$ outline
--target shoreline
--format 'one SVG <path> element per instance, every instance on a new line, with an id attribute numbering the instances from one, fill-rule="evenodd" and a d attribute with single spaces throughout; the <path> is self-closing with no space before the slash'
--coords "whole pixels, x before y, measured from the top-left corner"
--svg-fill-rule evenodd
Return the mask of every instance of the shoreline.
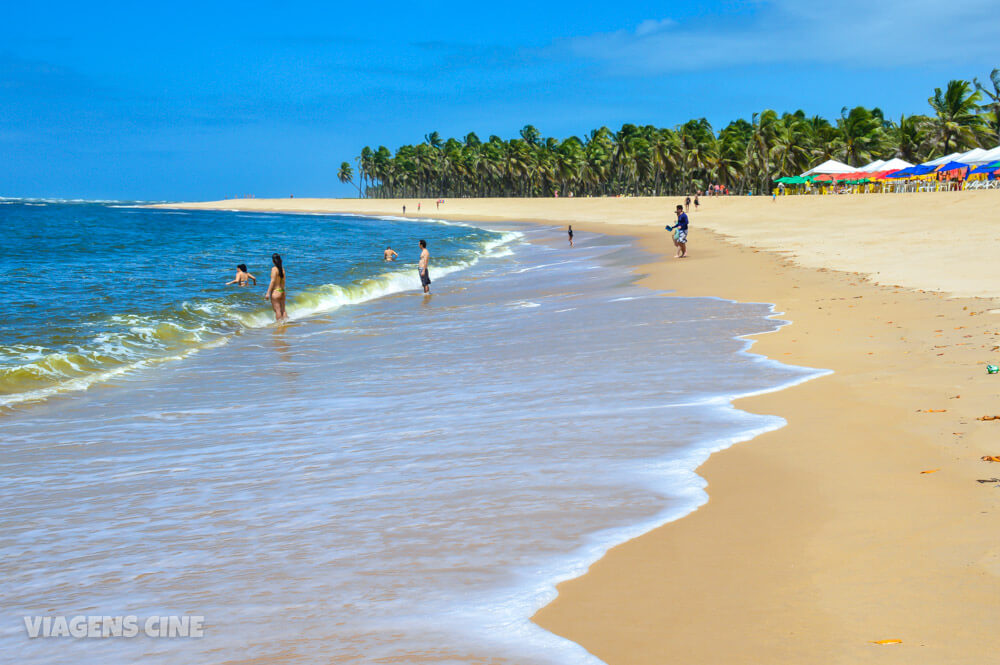
<path id="1" fill-rule="evenodd" d="M 1000 645 L 991 617 L 1000 606 L 1000 549 L 994 541 L 1000 494 L 975 480 L 998 475 L 980 456 L 996 453 L 991 426 L 974 418 L 992 413 L 997 388 L 983 366 L 995 360 L 1000 321 L 987 313 L 997 307 L 995 299 L 946 297 L 927 288 L 981 296 L 991 283 L 992 267 L 962 263 L 994 249 L 980 241 L 996 227 L 998 195 L 970 193 L 847 197 L 804 197 L 797 202 L 709 198 L 692 219 L 691 258 L 635 266 L 639 284 L 681 295 L 776 303 L 776 317 L 792 322 L 771 334 L 756 336 L 753 353 L 799 366 L 831 368 L 835 373 L 779 391 L 736 400 L 740 409 L 784 417 L 786 426 L 712 456 L 697 471 L 708 483 L 709 501 L 694 512 L 612 549 L 582 576 L 558 585 L 559 597 L 533 617 L 538 624 L 577 643 L 608 663 L 659 663 L 667 659 L 691 663 L 988 662 Z M 569 222 L 580 230 L 636 237 L 640 247 L 661 258 L 671 251 L 662 228 L 671 199 L 461 201 L 425 217 L 489 221 Z M 944 255 L 908 271 L 902 233 L 938 228 L 948 206 L 971 202 L 984 222 Z M 191 206 L 296 212 L 350 212 L 398 215 L 395 201 L 296 201 L 292 210 L 283 202 L 249 199 Z M 845 229 L 837 224 L 838 205 L 874 207 L 875 222 Z M 774 253 L 784 237 L 804 249 L 794 259 Z M 879 286 L 860 273 L 883 274 L 911 288 Z M 861 248 L 860 256 L 838 257 L 840 239 Z M 867 253 L 866 244 L 891 246 L 880 254 Z M 902 645 L 875 646 L 881 639 L 902 639 Z M 725 233 L 736 242 L 704 230 L 705 226 Z M 810 237 L 805 214 L 818 226 Z"/>

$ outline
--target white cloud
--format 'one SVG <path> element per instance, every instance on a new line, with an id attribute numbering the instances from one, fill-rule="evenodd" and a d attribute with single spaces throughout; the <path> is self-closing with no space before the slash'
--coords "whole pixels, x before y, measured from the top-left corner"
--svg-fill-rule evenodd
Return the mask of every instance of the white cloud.
<path id="1" fill-rule="evenodd" d="M 639 24 L 635 30 L 635 34 L 639 36 L 645 36 L 663 31 L 678 24 L 673 20 L 668 18 L 659 20 L 651 19 L 646 20 Z"/>
<path id="2" fill-rule="evenodd" d="M 992 0 L 966 0 L 945 4 L 923 0 L 839 0 L 835 3 L 805 2 L 801 0 L 774 0 L 756 5 L 755 12 L 738 17 L 707 17 L 681 23 L 670 19 L 642 21 L 633 31 L 622 30 L 572 38 L 554 43 L 549 52 L 599 63 L 615 74 L 646 75 L 671 72 L 716 69 L 742 65 L 792 63 L 813 63 L 890 68 L 973 58 L 1000 61 L 1000 16 Z"/>

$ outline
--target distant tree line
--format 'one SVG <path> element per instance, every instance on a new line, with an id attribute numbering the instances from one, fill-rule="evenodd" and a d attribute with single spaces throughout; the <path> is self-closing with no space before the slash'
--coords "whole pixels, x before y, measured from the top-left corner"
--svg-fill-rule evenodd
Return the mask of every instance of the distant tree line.
<path id="1" fill-rule="evenodd" d="M 401 146 L 394 154 L 387 147 L 364 148 L 356 161 L 359 183 L 354 183 L 355 171 L 350 162 L 342 162 L 338 176 L 340 182 L 355 184 L 362 196 L 381 198 L 598 196 L 629 195 L 670 195 L 703 190 L 716 183 L 736 193 L 769 191 L 774 178 L 799 174 L 822 160 L 834 158 L 855 166 L 895 156 L 916 163 L 976 146 L 991 148 L 1000 144 L 1000 69 L 993 69 L 988 82 L 953 80 L 929 97 L 930 114 L 886 118 L 880 108 L 844 108 L 834 122 L 799 111 L 781 114 L 769 109 L 731 122 L 718 133 L 704 117 L 671 129 L 625 124 L 617 132 L 601 126 L 582 138 L 574 136 L 563 139 L 544 137 L 533 125 L 525 125 L 518 138 L 506 140 L 494 135 L 484 142 L 473 132 L 460 139 L 442 139 L 436 131 L 426 135 L 423 144 Z"/>

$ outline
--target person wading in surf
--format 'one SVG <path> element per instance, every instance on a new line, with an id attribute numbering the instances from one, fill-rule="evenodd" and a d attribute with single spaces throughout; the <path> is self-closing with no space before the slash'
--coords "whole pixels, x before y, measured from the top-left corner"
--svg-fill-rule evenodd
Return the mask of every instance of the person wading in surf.
<path id="1" fill-rule="evenodd" d="M 273 266 L 271 270 L 271 277 L 269 286 L 263 298 L 270 302 L 274 311 L 277 322 L 285 321 L 288 317 L 285 306 L 286 302 L 285 281 L 285 273 L 283 269 L 282 260 L 279 254 L 275 253 L 272 256 Z"/>
<path id="2" fill-rule="evenodd" d="M 423 289 L 425 294 L 429 294 L 429 289 L 431 282 L 428 270 L 430 257 L 425 240 L 421 239 L 419 242 L 419 246 L 421 250 L 418 266 L 418 271 Z"/>

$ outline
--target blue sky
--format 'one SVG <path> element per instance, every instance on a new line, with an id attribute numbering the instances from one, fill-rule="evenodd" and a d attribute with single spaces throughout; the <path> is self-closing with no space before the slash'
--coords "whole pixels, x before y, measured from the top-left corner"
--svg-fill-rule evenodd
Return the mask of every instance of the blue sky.
<path id="1" fill-rule="evenodd" d="M 402 3 L 225 2 L 207 3 L 8 3 L 0 33 L 0 195 L 161 200 L 215 199 L 236 194 L 316 196 L 352 195 L 334 176 L 341 161 L 352 161 L 364 145 L 396 147 L 421 140 L 426 133 L 512 137 L 525 123 L 535 124 L 544 135 L 561 137 L 626 122 L 672 127 L 693 117 L 706 117 L 717 127 L 767 107 L 835 117 L 843 106 L 880 106 L 889 115 L 927 111 L 927 98 L 950 78 L 985 78 L 1000 62 L 1000 15 L 991 1 L 971 0 L 955 3 L 890 0 L 813 3 L 799 1 L 682 3 L 678 2 L 582 3 L 509 0 L 503 3 L 414 2 Z"/>

